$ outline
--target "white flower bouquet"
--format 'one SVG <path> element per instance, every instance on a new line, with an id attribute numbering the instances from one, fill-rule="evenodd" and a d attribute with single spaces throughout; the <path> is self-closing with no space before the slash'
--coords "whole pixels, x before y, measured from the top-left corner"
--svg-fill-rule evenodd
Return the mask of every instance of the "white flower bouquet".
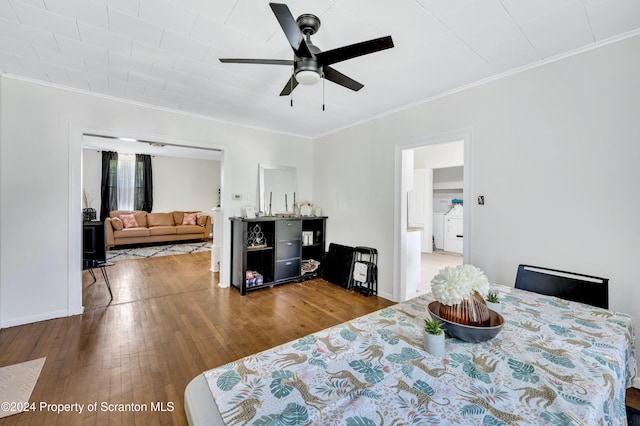
<path id="1" fill-rule="evenodd" d="M 490 289 L 490 284 L 488 279 L 484 272 L 475 266 L 466 264 L 453 267 L 447 267 L 441 270 L 431 281 L 433 295 L 441 304 L 449 306 L 456 305 L 469 298 L 474 292 L 478 292 L 483 298 L 487 295 Z"/>

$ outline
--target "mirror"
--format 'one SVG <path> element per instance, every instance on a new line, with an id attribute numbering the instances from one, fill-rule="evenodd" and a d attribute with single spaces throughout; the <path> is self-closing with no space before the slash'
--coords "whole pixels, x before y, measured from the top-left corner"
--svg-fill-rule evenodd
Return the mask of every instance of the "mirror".
<path id="1" fill-rule="evenodd" d="M 293 213 L 296 200 L 297 182 L 296 168 L 291 166 L 274 166 L 259 164 L 259 187 L 260 209 L 266 216 L 271 211 L 271 216 L 280 213 Z M 271 210 L 269 208 L 271 203 Z"/>

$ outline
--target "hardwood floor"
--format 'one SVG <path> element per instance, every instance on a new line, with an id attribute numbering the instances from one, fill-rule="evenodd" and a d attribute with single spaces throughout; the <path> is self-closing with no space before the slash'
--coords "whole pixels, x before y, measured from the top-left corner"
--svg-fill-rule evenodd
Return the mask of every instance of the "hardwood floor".
<path id="1" fill-rule="evenodd" d="M 111 302 L 101 274 L 95 284 L 87 272 L 83 272 L 83 315 L 52 320 L 0 330 L 0 367 L 46 356 L 46 362 L 31 398 L 31 402 L 57 404 L 84 404 L 84 412 L 53 413 L 42 410 L 22 413 L 0 420 L 0 424 L 36 425 L 171 424 L 187 424 L 183 407 L 183 392 L 189 381 L 203 371 L 385 307 L 394 303 L 374 296 L 366 297 L 320 280 L 313 280 L 300 284 L 289 284 L 252 292 L 243 298 L 236 289 L 218 288 L 217 274 L 209 272 L 210 253 L 118 261 L 108 271 L 115 299 Z M 121 411 L 111 404 L 134 404 L 141 404 Z M 167 412 L 152 411 L 152 403 L 162 403 Z M 98 411 L 88 412 L 87 405 L 96 403 Z M 149 411 L 135 411 L 146 407 Z"/>

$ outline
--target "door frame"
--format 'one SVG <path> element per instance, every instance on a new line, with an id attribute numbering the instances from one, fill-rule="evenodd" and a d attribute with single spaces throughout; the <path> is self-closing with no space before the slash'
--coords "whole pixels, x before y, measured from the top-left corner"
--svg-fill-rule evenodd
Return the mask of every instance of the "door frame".
<path id="1" fill-rule="evenodd" d="M 403 170 L 402 152 L 408 150 L 426 146 L 453 142 L 462 140 L 464 148 L 464 163 L 463 190 L 464 196 L 468 201 L 463 204 L 464 223 L 463 258 L 463 263 L 470 263 L 471 256 L 472 224 L 472 214 L 471 203 L 473 191 L 472 184 L 472 150 L 473 128 L 466 128 L 427 137 L 400 142 L 395 145 L 395 179 L 394 202 L 394 272 L 393 301 L 402 302 L 406 291 L 407 271 L 403 260 L 407 258 L 406 248 L 407 230 L 407 204 L 405 195 L 407 184 L 404 180 L 406 175 Z"/>

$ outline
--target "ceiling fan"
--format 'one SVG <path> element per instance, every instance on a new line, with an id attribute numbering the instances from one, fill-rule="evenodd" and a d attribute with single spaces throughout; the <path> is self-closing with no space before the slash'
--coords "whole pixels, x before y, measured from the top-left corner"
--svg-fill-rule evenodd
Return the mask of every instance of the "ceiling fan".
<path id="1" fill-rule="evenodd" d="M 320 20 L 317 16 L 310 14 L 302 14 L 295 20 L 286 4 L 271 3 L 269 4 L 288 40 L 294 52 L 294 60 L 262 59 L 245 59 L 223 58 L 218 59 L 224 63 L 240 63 L 282 65 L 293 66 L 293 74 L 282 90 L 280 96 L 289 96 L 298 84 L 312 85 L 319 81 L 320 77 L 355 91 L 360 90 L 364 85 L 339 72 L 330 65 L 349 59 L 394 47 L 391 36 L 382 37 L 322 52 L 319 48 L 311 42 L 310 36 L 316 33 L 320 26 Z"/>

